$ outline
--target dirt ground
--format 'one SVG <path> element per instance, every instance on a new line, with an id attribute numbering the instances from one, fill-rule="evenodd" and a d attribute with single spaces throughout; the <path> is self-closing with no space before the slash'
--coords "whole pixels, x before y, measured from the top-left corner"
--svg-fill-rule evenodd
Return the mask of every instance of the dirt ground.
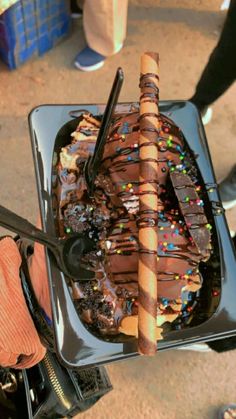
<path id="1" fill-rule="evenodd" d="M 105 102 L 112 82 L 115 71 L 118 65 L 123 67 L 126 79 L 121 95 L 121 101 L 130 101 L 137 100 L 139 96 L 138 82 L 140 54 L 146 50 L 159 51 L 161 59 L 161 74 L 160 93 L 161 99 L 187 99 L 192 95 L 196 83 L 212 49 L 216 43 L 226 14 L 219 11 L 221 0 L 131 0 L 129 5 L 128 26 L 128 34 L 123 50 L 116 56 L 111 57 L 100 71 L 86 74 L 75 70 L 72 65 L 74 56 L 85 44 L 81 19 L 75 23 L 71 37 L 43 57 L 32 60 L 16 71 L 10 72 L 4 65 L 0 63 L 0 132 L 1 154 L 0 177 L 1 203 L 35 223 L 38 208 L 33 165 L 27 122 L 27 115 L 34 106 L 47 103 L 94 103 Z M 107 367 L 115 390 L 100 401 L 94 408 L 79 416 L 82 419 L 107 419 L 159 418 L 164 419 L 212 419 L 216 417 L 217 409 L 223 404 L 236 400 L 235 380 L 236 358 L 236 350 L 222 354 L 188 352 L 173 350 L 158 355 L 153 359 L 140 358 L 126 362 L 118 363 Z M 235 134 L 236 128 L 236 109 L 235 104 L 236 84 L 213 105 L 214 114 L 212 122 L 207 126 L 206 131 L 217 180 L 225 176 L 235 160 L 236 150 Z M 236 211 L 231 209 L 228 218 L 231 227 L 236 227 L 235 219 Z"/>

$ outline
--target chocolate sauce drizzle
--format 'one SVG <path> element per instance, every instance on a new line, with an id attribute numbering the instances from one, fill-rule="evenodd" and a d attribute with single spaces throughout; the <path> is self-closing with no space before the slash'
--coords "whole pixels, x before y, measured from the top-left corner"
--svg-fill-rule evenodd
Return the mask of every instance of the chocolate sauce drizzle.
<path id="1" fill-rule="evenodd" d="M 159 99 L 159 90 L 158 86 L 150 79 L 154 78 L 158 80 L 159 80 L 159 77 L 155 74 L 151 73 L 147 73 L 145 74 L 141 74 L 140 77 L 140 81 L 139 86 L 141 90 L 146 88 L 151 89 L 151 92 L 145 92 L 140 96 L 140 100 L 144 99 L 142 98 L 146 98 L 149 99 L 144 102 L 153 102 L 158 103 Z"/>
<path id="2" fill-rule="evenodd" d="M 147 117 L 153 117 L 158 118 L 158 114 L 153 112 L 146 112 L 139 116 L 138 121 L 139 121 Z"/>
<path id="3" fill-rule="evenodd" d="M 166 186 L 168 173 L 171 169 L 178 170 L 190 170 L 189 156 L 184 149 L 180 131 L 173 125 L 168 122 L 168 118 L 152 113 L 146 113 L 146 116 L 158 117 L 162 124 L 161 131 L 151 127 L 143 128 L 142 132 L 146 130 L 157 134 L 157 141 L 152 141 L 151 145 L 156 145 L 161 155 L 157 159 L 145 159 L 150 162 L 158 162 L 160 174 L 159 181 L 153 180 L 145 180 L 141 184 L 152 183 L 157 190 L 145 192 L 159 196 L 159 202 L 166 211 L 157 213 L 149 208 L 139 211 L 139 196 L 144 194 L 139 192 L 139 184 L 138 177 L 134 180 L 128 176 L 129 170 L 131 176 L 138 169 L 140 148 L 147 144 L 139 145 L 138 140 L 137 124 L 140 119 L 137 112 L 132 118 L 132 122 L 129 122 L 129 114 L 120 119 L 114 124 L 105 148 L 104 158 L 101 162 L 101 173 L 111 180 L 111 190 L 108 194 L 105 184 L 99 184 L 93 208 L 101 207 L 101 214 L 106 210 L 109 215 L 108 227 L 103 227 L 98 224 L 98 218 L 94 216 L 92 229 L 98 229 L 99 235 L 107 238 L 112 244 L 105 252 L 105 257 L 109 262 L 108 266 L 117 261 L 118 267 L 107 273 L 105 278 L 99 282 L 106 295 L 118 295 L 118 284 L 122 285 L 124 291 L 137 284 L 137 269 L 121 270 L 125 265 L 129 266 L 129 259 L 138 258 L 139 253 L 157 254 L 161 264 L 167 258 L 173 261 L 171 266 L 187 266 L 191 268 L 190 279 L 197 274 L 197 270 L 201 257 L 194 243 L 190 241 L 190 230 L 204 227 L 204 224 L 194 222 L 188 227 L 181 214 L 170 214 L 167 202 L 169 191 L 160 194 L 161 187 Z M 138 241 L 138 229 L 148 227 L 158 227 L 159 243 L 158 248 L 155 252 L 141 248 Z M 176 270 L 169 269 L 165 270 L 160 267 L 158 271 L 158 282 L 187 281 L 184 277 L 185 271 L 181 274 Z M 67 182 L 67 174 L 63 180 L 59 175 L 59 183 L 57 187 L 59 191 L 64 191 L 64 199 L 71 186 Z M 148 88 L 155 86 L 146 79 L 155 75 L 150 74 L 141 77 L 140 84 Z M 155 94 L 145 93 L 143 97 L 150 101 L 158 100 L 159 91 L 156 87 Z M 124 120 L 128 121 L 129 125 L 127 134 L 122 135 L 118 130 L 122 130 Z M 171 239 L 174 234 L 172 249 L 162 243 Z M 112 176 L 120 173 L 125 179 L 125 183 Z M 195 188 L 192 184 L 177 187 L 178 189 Z M 219 203 L 214 201 L 215 212 L 222 208 Z M 206 190 L 217 187 L 213 184 L 206 184 Z M 170 207 L 179 210 L 178 203 L 174 202 Z M 185 217 L 195 217 L 195 211 L 193 211 Z M 123 314 L 126 311 L 116 302 Z M 162 237 L 164 233 L 168 236 L 168 240 Z M 104 264 L 104 254 L 100 258 Z M 134 133 L 137 133 L 137 137 L 133 138 Z M 91 207 L 91 201 L 86 205 Z M 85 211 L 82 216 L 87 217 Z M 182 230 L 176 233 L 172 233 L 178 230 Z M 177 169 L 178 165 L 183 168 Z M 131 207 L 133 212 L 129 212 Z M 171 215 L 171 220 L 167 219 Z M 162 172 L 163 167 L 166 171 Z"/>
<path id="4" fill-rule="evenodd" d="M 159 252 L 161 257 L 170 257 L 187 261 L 192 268 L 194 274 L 194 270 L 198 265 L 199 255 L 196 256 L 196 250 L 192 252 L 193 246 L 187 242 L 186 244 L 178 245 L 174 252 L 165 251 L 165 252 Z M 129 162 L 124 160 L 116 162 L 115 160 L 120 156 L 134 153 L 134 149 L 129 147 L 119 147 L 119 151 L 104 158 L 103 162 L 112 162 L 112 166 L 108 166 L 105 173 L 109 173 L 114 167 L 123 166 L 125 171 Z M 136 224 L 138 228 L 145 228 L 145 226 L 160 226 L 160 219 L 157 218 L 152 210 L 145 210 L 137 214 L 139 214 L 136 220 Z M 175 132 L 171 130 L 165 135 L 169 135 L 173 136 L 172 140 L 172 147 L 169 148 L 171 153 L 177 154 L 181 153 L 185 155 L 182 144 L 174 137 Z M 131 193 L 127 191 L 121 191 L 116 194 L 120 197 L 127 198 L 122 202 L 130 202 Z M 108 256 L 117 256 L 117 252 L 122 248 L 115 245 L 112 251 L 108 251 Z M 128 256 L 132 253 L 138 253 L 138 248 L 130 249 L 128 253 L 122 252 L 122 257 Z M 136 187 L 135 194 L 138 197 L 142 193 L 138 192 L 138 188 L 139 182 L 130 181 Z M 186 184 L 186 185 L 177 187 L 179 189 L 185 189 L 188 187 L 194 188 L 194 184 Z M 158 158 L 158 163 L 164 163 L 169 160 L 165 157 Z M 115 131 L 114 130 L 112 141 L 119 143 L 120 139 L 118 137 L 114 138 Z M 192 229 L 198 228 L 203 224 L 196 224 L 198 223 L 190 225 Z M 139 158 L 135 158 L 132 162 L 132 164 L 139 164 Z M 170 129 L 170 124 L 164 122 L 162 129 L 166 127 Z M 135 148 L 136 153 L 141 149 L 139 148 L 148 145 L 144 144 Z M 141 183 L 147 183 L 160 184 L 155 181 L 144 181 Z M 148 193 L 158 195 L 158 191 L 149 191 L 144 193 Z M 162 272 L 162 275 L 169 278 L 170 273 L 166 272 Z M 164 133 L 158 140 L 166 140 Z M 126 221 L 122 220 L 122 223 L 129 223 L 129 217 Z M 148 116 L 155 116 L 157 115 L 149 112 Z M 152 145 L 156 144 L 158 147 L 158 142 L 152 141 Z M 162 152 L 166 152 L 167 148 L 159 150 Z M 147 159 L 147 161 L 157 161 L 154 159 Z M 190 252 L 192 257 L 185 256 Z M 139 249 L 139 253 L 141 251 L 147 251 L 144 249 Z M 111 238 L 117 235 L 115 234 L 110 236 Z M 116 277 L 121 274 L 115 273 Z M 191 213 L 192 217 L 196 213 Z M 125 229 L 126 233 L 130 229 Z M 129 180 L 125 181 L 129 184 Z M 173 277 L 177 274 L 173 273 Z M 192 258 L 198 259 L 196 261 Z M 118 183 L 114 186 L 117 187 Z M 138 203 L 136 207 L 138 209 Z"/>

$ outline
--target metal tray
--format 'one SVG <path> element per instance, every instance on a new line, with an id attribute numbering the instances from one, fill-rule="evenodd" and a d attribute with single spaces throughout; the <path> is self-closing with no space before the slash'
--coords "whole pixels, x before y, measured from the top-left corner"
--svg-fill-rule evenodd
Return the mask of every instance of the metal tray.
<path id="1" fill-rule="evenodd" d="M 165 333 L 163 340 L 158 342 L 158 351 L 179 347 L 196 342 L 204 342 L 232 336 L 236 334 L 236 255 L 223 211 L 218 211 L 221 207 L 214 173 L 203 126 L 197 110 L 189 101 L 160 101 L 160 112 L 171 118 L 182 131 L 189 146 L 196 159 L 196 164 L 205 187 L 205 191 L 208 202 L 207 208 L 208 216 L 213 227 L 213 234 L 214 252 L 208 264 L 202 266 L 203 286 L 200 293 L 194 317 L 190 324 Z M 53 321 L 57 353 L 62 362 L 69 367 L 82 367 L 122 360 L 137 356 L 137 340 L 133 338 L 124 343 L 115 343 L 93 335 L 80 320 L 71 298 L 64 274 L 58 269 L 52 254 L 46 249 L 46 257 L 52 303 Z M 93 104 L 82 105 L 44 105 L 33 109 L 29 116 L 29 121 L 41 216 L 44 231 L 52 234 L 56 234 L 53 206 L 53 193 L 52 184 L 53 158 L 54 150 L 59 146 L 54 142 L 64 134 L 68 136 L 68 127 L 74 125 L 73 119 L 80 114 L 82 109 L 86 109 L 95 115 L 102 115 L 105 105 Z M 135 103 L 125 103 L 117 105 L 117 113 L 130 112 Z"/>

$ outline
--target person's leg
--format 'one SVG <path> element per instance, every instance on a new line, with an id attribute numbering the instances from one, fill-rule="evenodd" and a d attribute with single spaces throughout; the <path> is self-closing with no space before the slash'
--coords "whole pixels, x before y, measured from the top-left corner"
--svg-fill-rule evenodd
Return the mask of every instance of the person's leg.
<path id="1" fill-rule="evenodd" d="M 223 94 L 230 86 L 234 81 L 236 77 L 236 61 L 235 57 L 236 51 L 236 0 L 231 0 L 230 6 L 220 38 L 217 45 L 213 51 L 206 66 L 196 87 L 196 91 L 194 95 L 190 100 L 192 102 L 197 106 L 200 111 L 207 107 Z"/>
<path id="2" fill-rule="evenodd" d="M 86 0 L 84 4 L 83 15 L 83 20 L 85 36 L 89 47 L 98 53 L 106 57 L 116 53 L 122 46 L 126 36 L 128 0 Z"/>
<path id="3" fill-rule="evenodd" d="M 93 71 L 102 67 L 106 58 L 120 51 L 126 36 L 127 16 L 128 0 L 95 0 L 85 0 L 83 11 L 83 21 L 86 40 L 88 45 L 76 56 L 74 64 L 79 69 L 83 71 Z"/>

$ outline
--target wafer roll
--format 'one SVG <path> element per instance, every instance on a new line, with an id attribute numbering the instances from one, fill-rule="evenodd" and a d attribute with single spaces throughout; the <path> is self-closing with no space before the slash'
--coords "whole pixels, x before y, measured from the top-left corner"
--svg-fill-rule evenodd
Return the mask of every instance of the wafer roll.
<path id="1" fill-rule="evenodd" d="M 157 305 L 157 257 L 158 239 L 157 235 L 158 207 L 157 185 L 158 179 L 158 153 L 157 142 L 159 125 L 158 116 L 158 106 L 159 80 L 158 76 L 159 58 L 158 54 L 146 52 L 141 58 L 141 68 L 140 87 L 141 91 L 140 102 L 140 137 L 139 141 L 140 151 L 139 198 L 140 196 L 139 243 L 140 247 L 138 272 L 139 294 L 138 333 L 138 349 L 140 354 L 149 355 L 154 355 L 156 351 L 156 327 Z"/>

